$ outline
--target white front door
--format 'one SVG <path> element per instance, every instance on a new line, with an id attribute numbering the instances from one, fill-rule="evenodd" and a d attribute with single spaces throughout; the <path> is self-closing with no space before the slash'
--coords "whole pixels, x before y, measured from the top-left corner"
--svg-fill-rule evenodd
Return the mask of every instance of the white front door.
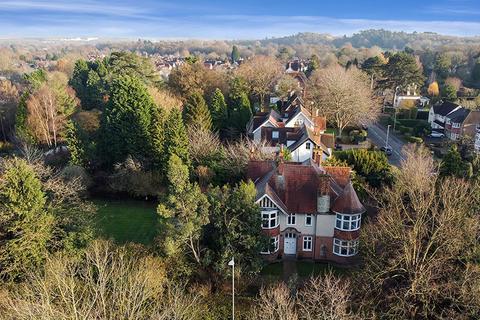
<path id="1" fill-rule="evenodd" d="M 284 239 L 284 254 L 296 254 L 296 234 L 294 233 L 286 233 Z"/>

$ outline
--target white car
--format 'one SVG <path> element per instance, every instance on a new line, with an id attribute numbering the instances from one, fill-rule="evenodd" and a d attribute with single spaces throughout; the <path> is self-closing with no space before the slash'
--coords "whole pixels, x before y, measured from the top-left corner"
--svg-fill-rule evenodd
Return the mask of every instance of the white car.
<path id="1" fill-rule="evenodd" d="M 432 133 L 428 135 L 428 137 L 435 138 L 441 138 L 445 137 L 445 134 L 440 132 L 437 132 L 433 131 Z"/>

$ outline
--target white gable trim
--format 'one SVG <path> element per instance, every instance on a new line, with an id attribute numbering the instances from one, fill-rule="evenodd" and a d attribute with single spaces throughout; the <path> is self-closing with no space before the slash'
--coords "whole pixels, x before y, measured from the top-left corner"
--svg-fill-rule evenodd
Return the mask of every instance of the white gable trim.
<path id="1" fill-rule="evenodd" d="M 314 126 L 313 121 L 306 115 L 302 113 L 304 112 L 300 111 L 297 115 L 288 121 L 287 121 L 286 125 L 292 122 L 292 120 L 294 124 L 295 122 L 295 121 L 300 115 L 304 115 L 302 116 L 310 123 L 309 128 L 312 128 Z"/>
<path id="2" fill-rule="evenodd" d="M 267 198 L 272 202 L 274 203 L 278 210 L 279 210 L 285 214 L 288 214 L 281 208 L 282 207 L 277 204 L 279 203 L 277 203 L 266 194 L 263 195 L 263 196 L 256 201 L 254 202 L 258 204 L 259 203 L 266 197 Z"/>
<path id="3" fill-rule="evenodd" d="M 266 125 L 268 124 L 266 123 L 271 123 L 269 124 L 273 127 L 278 127 L 272 123 L 268 118 L 264 123 L 263 123 L 256 129 L 252 132 L 252 134 L 256 132 L 256 131 L 260 129 Z"/>

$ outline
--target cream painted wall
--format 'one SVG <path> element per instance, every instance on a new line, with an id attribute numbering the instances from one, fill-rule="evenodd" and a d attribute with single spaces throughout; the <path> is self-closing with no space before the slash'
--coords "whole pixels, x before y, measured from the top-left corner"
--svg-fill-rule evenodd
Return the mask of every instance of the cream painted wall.
<path id="1" fill-rule="evenodd" d="M 292 160 L 298 162 L 302 162 L 304 161 L 312 158 L 314 145 L 312 141 L 308 140 L 301 145 L 295 149 L 292 153 Z M 306 144 L 310 142 L 310 149 L 306 149 Z"/>

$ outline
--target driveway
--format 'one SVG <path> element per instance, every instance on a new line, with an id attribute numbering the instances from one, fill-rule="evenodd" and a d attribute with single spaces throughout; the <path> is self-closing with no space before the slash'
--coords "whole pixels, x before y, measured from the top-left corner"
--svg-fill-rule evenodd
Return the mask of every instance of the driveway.
<path id="1" fill-rule="evenodd" d="M 388 144 L 392 149 L 392 155 L 388 156 L 389 163 L 398 167 L 401 163 L 401 161 L 405 159 L 402 150 L 405 144 L 401 139 L 395 136 L 392 132 L 394 130 L 390 130 L 389 135 L 389 139 Z M 386 133 L 387 129 L 382 125 L 378 123 L 374 123 L 376 124 L 371 124 L 368 128 L 368 138 L 373 144 L 379 148 L 386 145 Z"/>

